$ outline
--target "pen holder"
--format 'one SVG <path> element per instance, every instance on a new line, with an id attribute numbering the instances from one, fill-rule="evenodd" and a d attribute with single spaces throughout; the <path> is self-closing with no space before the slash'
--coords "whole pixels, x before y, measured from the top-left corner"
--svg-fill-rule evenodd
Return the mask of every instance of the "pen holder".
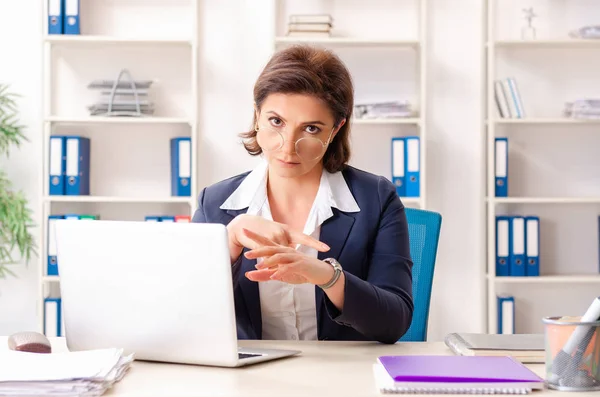
<path id="1" fill-rule="evenodd" d="M 590 322 L 581 322 L 579 317 L 547 317 L 543 319 L 545 326 L 545 352 L 546 386 L 551 389 L 563 391 L 591 391 L 600 390 L 600 321 Z"/>

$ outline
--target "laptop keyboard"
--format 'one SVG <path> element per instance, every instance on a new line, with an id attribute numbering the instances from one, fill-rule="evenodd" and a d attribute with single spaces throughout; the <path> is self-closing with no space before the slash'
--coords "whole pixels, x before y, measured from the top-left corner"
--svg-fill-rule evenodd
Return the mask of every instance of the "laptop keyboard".
<path id="1" fill-rule="evenodd" d="M 254 357 L 258 357 L 262 356 L 262 354 L 258 354 L 244 353 L 238 353 L 239 360 L 240 359 L 242 359 Z"/>

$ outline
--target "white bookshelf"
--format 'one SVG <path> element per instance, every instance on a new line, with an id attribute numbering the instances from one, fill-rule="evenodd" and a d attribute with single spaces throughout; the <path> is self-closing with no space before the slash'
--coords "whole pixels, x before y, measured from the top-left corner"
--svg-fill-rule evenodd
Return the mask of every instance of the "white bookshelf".
<path id="1" fill-rule="evenodd" d="M 49 215 L 70 213 L 98 215 L 102 219 L 143 221 L 145 215 L 193 215 L 199 190 L 197 170 L 199 83 L 199 0 L 172 0 L 160 3 L 135 1 L 80 0 L 81 35 L 48 35 L 48 1 L 40 0 L 43 4 L 41 48 L 43 52 L 43 112 L 40 132 L 43 138 L 42 153 L 40 216 L 39 284 L 39 301 L 37 307 L 40 331 L 43 331 L 45 297 L 59 297 L 60 276 L 47 276 L 47 220 Z M 49 195 L 48 178 L 48 160 L 49 138 L 53 135 L 80 135 L 91 139 L 90 196 L 63 196 Z M 87 109 L 100 95 L 99 91 L 86 89 L 89 82 L 98 79 L 116 79 L 121 69 L 128 69 L 135 80 L 152 80 L 151 97 L 156 107 L 153 116 L 135 117 L 90 116 Z M 188 135 L 191 139 L 191 195 L 187 197 L 172 197 L 170 190 L 170 162 L 169 139 Z"/>
<path id="2" fill-rule="evenodd" d="M 583 97 L 600 97 L 600 80 L 595 72 L 599 59 L 600 40 L 573 39 L 568 32 L 583 26 L 594 24 L 590 19 L 600 8 L 588 2 L 583 3 L 546 0 L 527 2 L 520 0 L 487 0 L 486 73 L 486 166 L 487 171 L 485 201 L 487 208 L 486 220 L 487 234 L 484 282 L 487 293 L 486 332 L 497 333 L 497 295 L 503 294 L 515 296 L 516 333 L 543 332 L 542 317 L 552 315 L 582 315 L 596 294 L 600 285 L 598 219 L 600 212 L 600 177 L 597 154 L 590 148 L 600 145 L 597 127 L 600 119 L 571 119 L 562 114 L 564 102 Z M 496 277 L 495 217 L 499 215 L 536 215 L 540 217 L 540 276 L 520 277 Z M 524 118 L 501 118 L 494 96 L 494 80 L 509 77 L 516 79 L 525 112 Z M 508 137 L 508 197 L 495 197 L 494 142 L 495 137 Z M 524 40 L 519 36 L 524 22 L 522 10 L 531 6 L 538 17 L 532 21 L 537 30 L 536 38 Z"/>
<path id="3" fill-rule="evenodd" d="M 387 119 L 351 119 L 352 157 L 350 163 L 361 169 L 391 178 L 391 137 L 420 136 L 420 197 L 400 197 L 406 206 L 426 208 L 427 204 L 427 144 L 426 125 L 427 113 L 426 102 L 427 80 L 426 58 L 427 50 L 427 0 L 378 0 L 371 2 L 354 2 L 319 0 L 303 2 L 288 0 L 275 1 L 274 50 L 290 45 L 308 43 L 331 49 L 346 63 L 352 75 L 355 88 L 355 104 L 391 100 L 409 100 L 418 113 L 416 117 Z M 291 14 L 330 14 L 334 20 L 330 37 L 309 37 L 287 36 L 287 25 Z"/>

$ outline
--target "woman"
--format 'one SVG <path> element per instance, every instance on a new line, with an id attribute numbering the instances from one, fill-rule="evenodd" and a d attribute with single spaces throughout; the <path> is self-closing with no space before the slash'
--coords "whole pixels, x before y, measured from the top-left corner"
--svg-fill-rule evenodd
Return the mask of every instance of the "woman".
<path id="1" fill-rule="evenodd" d="M 341 61 L 331 52 L 306 46 L 295 46 L 280 51 L 274 55 L 260 75 L 254 87 L 255 110 L 252 130 L 243 134 L 245 149 L 252 155 L 263 155 L 263 160 L 255 170 L 222 181 L 202 190 L 192 222 L 221 223 L 227 225 L 232 265 L 238 337 L 244 339 L 370 340 L 394 344 L 410 327 L 413 311 L 411 262 L 405 211 L 391 181 L 346 165 L 350 156 L 349 122 L 353 109 L 353 87 L 349 73 Z"/>

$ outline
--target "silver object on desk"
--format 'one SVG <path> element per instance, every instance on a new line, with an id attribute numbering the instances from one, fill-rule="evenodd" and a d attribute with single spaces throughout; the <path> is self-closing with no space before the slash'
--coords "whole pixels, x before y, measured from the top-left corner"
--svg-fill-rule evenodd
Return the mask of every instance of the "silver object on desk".
<path id="1" fill-rule="evenodd" d="M 543 319 L 545 326 L 546 362 L 546 383 L 549 388 L 564 391 L 591 391 L 600 390 L 600 297 L 597 297 L 581 319 L 574 321 L 557 317 L 547 317 Z M 569 333 L 569 338 L 563 343 L 563 339 L 566 333 Z"/>

